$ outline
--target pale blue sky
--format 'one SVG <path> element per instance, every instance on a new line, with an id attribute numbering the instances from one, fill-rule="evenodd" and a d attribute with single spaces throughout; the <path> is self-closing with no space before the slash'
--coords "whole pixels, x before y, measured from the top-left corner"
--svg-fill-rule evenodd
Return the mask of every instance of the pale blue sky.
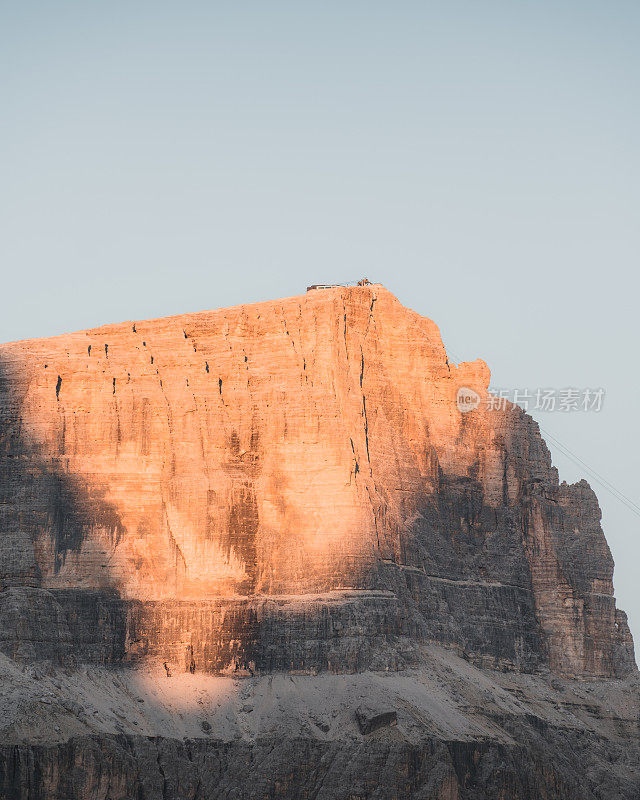
<path id="1" fill-rule="evenodd" d="M 640 3 L 617 0 L 441 2 L 86 2 L 0 3 L 0 86 L 3 120 L 0 130 L 0 258 L 3 293 L 0 340 L 49 335 L 113 321 L 166 315 L 301 293 L 309 282 L 340 282 L 366 275 L 385 284 L 406 304 L 435 320 L 456 359 L 485 358 L 497 387 L 603 386 L 608 393 L 601 414 L 552 414 L 540 419 L 550 432 L 639 504 L 638 256 L 640 241 L 639 107 Z M 594 484 L 603 507 L 605 531 L 616 560 L 616 592 L 640 641 L 639 518 Z M 583 473 L 551 446 L 561 477 L 576 481 Z"/>

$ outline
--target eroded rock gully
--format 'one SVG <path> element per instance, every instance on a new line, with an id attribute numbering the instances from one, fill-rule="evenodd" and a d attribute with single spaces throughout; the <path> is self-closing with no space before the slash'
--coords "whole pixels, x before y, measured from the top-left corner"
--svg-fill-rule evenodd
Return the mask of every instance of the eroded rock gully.
<path id="1" fill-rule="evenodd" d="M 450 364 L 435 324 L 404 307 L 381 285 L 311 291 L 302 297 L 157 320 L 118 324 L 58 337 L 0 345 L 0 632 L 6 712 L 0 782 L 5 797 L 116 798 L 477 798 L 638 798 L 637 674 L 628 626 L 612 595 L 613 562 L 601 529 L 598 502 L 587 483 L 560 483 L 536 423 L 516 407 L 460 413 L 455 402 L 459 387 L 469 387 L 486 399 L 489 373 L 484 362 Z M 354 713 L 364 703 L 397 711 L 397 724 L 362 735 Z M 250 707 L 276 679 L 283 683 L 277 699 L 258 715 L 228 705 L 240 691 Z M 292 703 L 288 682 L 304 681 L 304 705 Z M 327 691 L 327 675 L 338 682 L 311 716 L 312 697 Z M 115 687 L 105 698 L 102 684 L 87 688 L 92 675 Z M 179 696 L 160 697 L 170 684 L 180 688 Z M 38 693 L 46 682 L 50 703 Z"/>

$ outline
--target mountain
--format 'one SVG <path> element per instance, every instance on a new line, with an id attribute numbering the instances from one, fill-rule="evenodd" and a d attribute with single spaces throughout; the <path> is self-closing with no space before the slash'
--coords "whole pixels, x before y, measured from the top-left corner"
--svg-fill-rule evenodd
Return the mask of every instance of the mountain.
<path id="1" fill-rule="evenodd" d="M 0 653 L 0 674 L 7 689 L 0 756 L 0 787 L 7 798 L 359 798 L 640 798 L 638 678 L 626 616 L 614 606 L 613 562 L 603 534 L 597 500 L 587 483 L 561 484 L 536 423 L 516 406 L 491 403 L 485 362 L 449 363 L 437 325 L 403 306 L 384 286 L 313 288 L 301 297 L 162 319 L 110 325 L 69 335 L 0 345 Z M 465 413 L 457 401 L 460 388 L 478 398 L 477 407 Z"/>

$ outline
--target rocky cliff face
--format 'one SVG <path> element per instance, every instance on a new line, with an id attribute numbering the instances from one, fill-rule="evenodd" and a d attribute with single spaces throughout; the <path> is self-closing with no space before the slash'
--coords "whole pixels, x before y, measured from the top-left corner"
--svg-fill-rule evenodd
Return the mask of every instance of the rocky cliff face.
<path id="1" fill-rule="evenodd" d="M 613 563 L 601 529 L 598 503 L 587 483 L 561 484 L 535 422 L 516 407 L 487 408 L 489 373 L 485 363 L 450 364 L 435 324 L 407 309 L 381 285 L 312 291 L 302 297 L 158 320 L 113 325 L 50 339 L 0 345 L 0 651 L 24 663 L 45 659 L 68 668 L 82 663 L 140 670 L 166 664 L 169 671 L 241 675 L 423 669 L 425 646 L 441 645 L 479 668 L 584 679 L 636 679 L 632 645 L 624 613 L 616 609 L 612 588 Z M 483 402 L 473 411 L 461 414 L 455 399 L 461 386 L 475 390 Z M 57 758 L 76 758 L 68 747 Z"/>

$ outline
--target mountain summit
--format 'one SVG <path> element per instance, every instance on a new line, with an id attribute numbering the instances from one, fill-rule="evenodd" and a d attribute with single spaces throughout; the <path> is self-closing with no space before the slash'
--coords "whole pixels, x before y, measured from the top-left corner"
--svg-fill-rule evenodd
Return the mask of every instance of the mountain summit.
<path id="1" fill-rule="evenodd" d="M 6 709 L 0 761 L 0 795 L 13 798 L 362 798 L 635 798 L 638 794 L 637 673 L 627 621 L 613 598 L 613 562 L 600 525 L 598 501 L 587 483 L 561 484 L 536 422 L 515 405 L 489 403 L 489 370 L 484 362 L 450 363 L 436 324 L 404 306 L 380 284 L 312 289 L 298 297 L 162 319 L 121 323 L 63 336 L 0 345 L 0 652 L 0 676 L 11 689 L 15 714 Z M 460 391 L 475 401 L 461 407 Z"/>

